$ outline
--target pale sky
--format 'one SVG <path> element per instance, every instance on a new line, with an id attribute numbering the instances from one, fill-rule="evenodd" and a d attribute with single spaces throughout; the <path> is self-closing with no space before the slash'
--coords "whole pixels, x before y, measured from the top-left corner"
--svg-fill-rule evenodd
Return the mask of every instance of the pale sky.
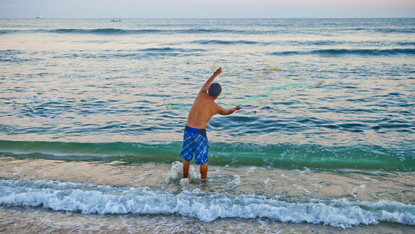
<path id="1" fill-rule="evenodd" d="M 41 15 L 45 18 L 362 18 L 385 17 L 415 17 L 415 0 L 0 0 L 0 18 L 34 18 Z"/>

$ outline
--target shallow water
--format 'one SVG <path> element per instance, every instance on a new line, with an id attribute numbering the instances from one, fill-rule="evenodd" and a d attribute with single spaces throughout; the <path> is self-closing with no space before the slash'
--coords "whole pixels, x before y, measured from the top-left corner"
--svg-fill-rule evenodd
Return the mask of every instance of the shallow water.
<path id="1" fill-rule="evenodd" d="M 337 228 L 371 232 L 375 229 L 387 233 L 392 227 L 404 231 L 413 229 L 414 221 L 415 203 L 413 172 L 350 171 L 350 170 L 332 172 L 311 170 L 271 169 L 256 167 L 242 167 L 238 168 L 211 166 L 207 182 L 201 182 L 197 171 L 192 165 L 190 171 L 190 179 L 182 179 L 182 163 L 174 162 L 171 166 L 163 164 L 152 164 L 120 165 L 119 163 L 75 162 L 35 159 L 16 160 L 12 158 L 1 159 L 0 202 L 3 206 L 3 212 L 23 223 L 22 228 L 33 223 L 26 217 L 12 207 L 25 207 L 30 216 L 34 213 L 52 217 L 57 214 L 63 219 L 73 219 L 72 214 L 94 215 L 87 219 L 96 219 L 95 214 L 103 215 L 97 225 L 107 226 L 109 222 L 117 222 L 121 219 L 139 223 L 163 217 L 158 232 L 170 232 L 169 223 L 177 223 L 174 227 L 177 232 L 187 231 L 198 232 L 186 226 L 187 222 L 196 223 L 198 227 L 210 229 L 217 225 L 215 231 L 222 233 L 231 227 L 237 232 L 242 225 L 247 230 L 271 233 L 276 231 L 297 232 L 319 232 L 330 233 Z M 147 228 L 152 229 L 151 225 L 144 225 L 137 229 L 120 224 L 110 228 L 119 228 L 133 232 Z M 38 211 L 39 208 L 65 212 L 49 214 L 45 211 Z"/>
<path id="2" fill-rule="evenodd" d="M 128 19 L 115 23 L 105 19 L 72 19 L 16 20 L 0 19 L 0 32 L 0 192 L 1 232 L 133 232 L 152 231 L 156 233 L 189 232 L 223 233 L 229 231 L 239 233 L 369 233 L 413 233 L 415 218 L 414 170 L 415 166 L 415 68 L 415 19 L 174 19 Z M 180 148 L 188 111 L 199 89 L 212 73 L 211 65 L 222 66 L 226 66 L 224 73 L 216 79 L 223 87 L 223 92 L 218 102 L 227 108 L 240 103 L 244 108 L 230 116 L 214 116 L 207 127 L 210 146 L 208 183 L 200 183 L 198 169 L 193 164 L 190 181 L 181 179 Z M 282 68 L 261 79 L 266 70 L 266 65 Z M 247 71 L 265 61 L 265 66 Z"/>

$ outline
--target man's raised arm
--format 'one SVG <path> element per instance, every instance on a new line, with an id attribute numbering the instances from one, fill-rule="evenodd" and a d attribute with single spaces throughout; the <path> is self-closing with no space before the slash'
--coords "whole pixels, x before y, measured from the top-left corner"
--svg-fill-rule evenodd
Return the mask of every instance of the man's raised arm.
<path id="1" fill-rule="evenodd" d="M 200 91 L 201 92 L 207 92 L 209 89 L 210 85 L 216 77 L 218 75 L 221 73 L 221 66 L 219 69 L 214 72 L 214 73 L 207 81 L 203 86 Z"/>

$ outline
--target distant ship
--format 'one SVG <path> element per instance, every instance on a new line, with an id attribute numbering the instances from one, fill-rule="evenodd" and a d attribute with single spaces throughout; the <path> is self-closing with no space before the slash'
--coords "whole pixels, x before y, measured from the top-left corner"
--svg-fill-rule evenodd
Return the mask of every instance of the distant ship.
<path id="1" fill-rule="evenodd" d="M 40 16 L 36 17 L 36 20 L 40 20 L 43 19 L 43 14 L 41 12 Z"/>
<path id="2" fill-rule="evenodd" d="M 121 22 L 123 20 L 119 19 L 112 19 L 111 22 Z"/>

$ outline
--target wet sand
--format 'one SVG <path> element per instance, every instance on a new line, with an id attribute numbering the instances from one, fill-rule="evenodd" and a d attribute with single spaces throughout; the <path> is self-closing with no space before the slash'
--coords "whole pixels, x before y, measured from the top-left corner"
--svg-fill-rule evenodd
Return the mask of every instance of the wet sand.
<path id="1" fill-rule="evenodd" d="M 324 171 L 316 171 L 308 169 L 296 170 L 271 169 L 252 167 L 230 168 L 209 166 L 208 183 L 201 183 L 198 178 L 200 178 L 196 165 L 191 166 L 195 172 L 195 178 L 188 183 L 181 181 L 181 164 L 177 162 L 174 166 L 163 164 L 123 165 L 119 162 L 104 163 L 96 162 L 74 161 L 70 162 L 55 160 L 31 159 L 17 160 L 13 158 L 2 157 L 0 161 L 0 177 L 12 179 L 53 180 L 64 182 L 83 182 L 101 185 L 110 185 L 136 187 L 148 187 L 154 190 L 163 189 L 169 189 L 173 190 L 180 189 L 184 186 L 188 188 L 198 188 L 213 192 L 226 192 L 234 194 L 249 194 L 254 193 L 259 195 L 264 194 L 271 195 L 337 199 L 362 200 L 371 201 L 380 199 L 401 202 L 407 204 L 415 204 L 415 172 L 353 171 L 344 171 L 344 173 Z"/>
<path id="2" fill-rule="evenodd" d="M 266 219 L 219 219 L 209 223 L 204 223 L 192 218 L 176 216 L 156 215 L 158 216 L 146 215 L 86 215 L 78 213 L 53 211 L 37 208 L 33 209 L 21 208 L 0 208 L 0 233 L 17 233 L 21 234 L 44 233 L 102 233 L 106 234 L 123 233 L 226 233 L 304 233 L 337 234 L 372 233 L 383 234 L 406 234 L 415 232 L 415 227 L 392 224 L 363 225 L 348 229 L 344 229 L 328 226 L 299 223 L 283 223 Z"/>

